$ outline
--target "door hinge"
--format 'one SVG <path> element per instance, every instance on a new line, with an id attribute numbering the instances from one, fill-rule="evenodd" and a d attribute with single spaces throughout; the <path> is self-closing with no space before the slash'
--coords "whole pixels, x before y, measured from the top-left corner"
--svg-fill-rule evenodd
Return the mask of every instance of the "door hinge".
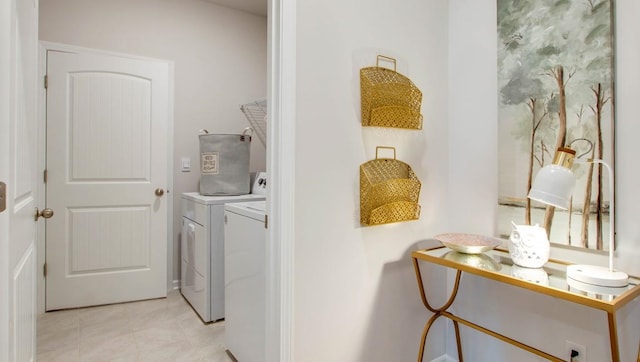
<path id="1" fill-rule="evenodd" d="M 44 263 L 43 268 L 43 273 L 44 277 L 47 277 L 47 263 Z"/>
<path id="2" fill-rule="evenodd" d="M 6 210 L 6 185 L 4 182 L 0 182 L 0 213 Z"/>
<path id="3" fill-rule="evenodd" d="M 43 173 L 43 179 L 44 183 L 47 183 L 48 179 L 48 170 L 45 169 Z"/>
<path id="4" fill-rule="evenodd" d="M 44 75 L 44 88 L 47 89 L 48 89 L 48 75 Z"/>
<path id="5" fill-rule="evenodd" d="M 264 228 L 267 229 L 268 227 L 268 215 L 265 214 L 264 224 Z"/>

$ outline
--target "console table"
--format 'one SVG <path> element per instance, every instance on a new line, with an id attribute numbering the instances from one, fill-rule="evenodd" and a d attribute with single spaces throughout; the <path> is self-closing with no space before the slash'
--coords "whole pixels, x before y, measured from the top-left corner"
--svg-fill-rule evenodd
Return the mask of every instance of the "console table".
<path id="1" fill-rule="evenodd" d="M 426 308 L 434 314 L 427 322 L 422 333 L 417 362 L 422 362 L 426 338 L 430 328 L 437 318 L 444 317 L 452 320 L 455 332 L 459 361 L 463 361 L 459 329 L 459 323 L 472 328 L 552 361 L 562 362 L 566 360 L 543 351 L 459 317 L 447 311 L 455 300 L 463 272 L 557 298 L 607 312 L 612 362 L 620 362 L 616 317 L 616 311 L 640 295 L 640 278 L 630 277 L 628 286 L 621 288 L 608 288 L 586 285 L 566 278 L 566 267 L 569 263 L 550 259 L 541 269 L 530 269 L 514 266 L 507 250 L 496 249 L 480 254 L 462 254 L 445 247 L 438 247 L 412 252 L 412 259 L 421 298 Z M 420 261 L 441 265 L 456 270 L 455 285 L 447 301 L 442 307 L 436 308 L 429 303 L 425 290 L 420 269 Z"/>

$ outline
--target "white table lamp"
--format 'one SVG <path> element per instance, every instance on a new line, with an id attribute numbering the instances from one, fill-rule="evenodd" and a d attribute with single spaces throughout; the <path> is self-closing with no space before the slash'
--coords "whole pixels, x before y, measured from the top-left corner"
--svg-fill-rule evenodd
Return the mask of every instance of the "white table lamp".
<path id="1" fill-rule="evenodd" d="M 554 157 L 553 163 L 542 168 L 537 175 L 528 196 L 531 199 L 566 210 L 569 206 L 571 194 L 575 183 L 575 177 L 571 171 L 574 161 L 581 162 L 602 164 L 607 168 L 609 176 L 609 198 L 610 202 L 609 213 L 609 268 L 591 265 L 571 265 L 567 267 L 567 277 L 588 284 L 611 287 L 625 287 L 628 283 L 628 275 L 620 271 L 615 271 L 613 267 L 614 243 L 615 208 L 613 191 L 614 177 L 611 167 L 601 159 L 589 159 L 585 161 L 575 158 L 575 151 L 570 148 L 564 147 L 558 149 Z"/>

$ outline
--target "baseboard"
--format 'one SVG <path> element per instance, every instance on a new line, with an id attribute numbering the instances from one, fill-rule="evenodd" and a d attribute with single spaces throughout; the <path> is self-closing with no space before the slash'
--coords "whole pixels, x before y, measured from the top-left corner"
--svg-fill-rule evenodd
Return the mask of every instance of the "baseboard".
<path id="1" fill-rule="evenodd" d="M 432 360 L 431 362 L 458 362 L 458 360 L 446 354 Z"/>

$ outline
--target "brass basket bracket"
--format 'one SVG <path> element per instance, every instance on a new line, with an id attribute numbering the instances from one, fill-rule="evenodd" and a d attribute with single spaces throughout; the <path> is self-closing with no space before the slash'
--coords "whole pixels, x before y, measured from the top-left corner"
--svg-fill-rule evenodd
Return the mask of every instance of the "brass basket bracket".
<path id="1" fill-rule="evenodd" d="M 397 62 L 395 58 L 392 58 L 387 56 L 381 55 L 377 55 L 376 63 L 376 67 L 380 67 L 380 61 L 382 60 L 393 64 L 393 70 L 396 71 L 397 67 Z"/>
<path id="2" fill-rule="evenodd" d="M 380 149 L 385 149 L 394 151 L 393 152 L 393 159 L 396 160 L 396 149 L 395 147 L 385 146 L 377 146 L 376 149 L 376 159 L 380 159 L 379 158 L 378 154 Z"/>

